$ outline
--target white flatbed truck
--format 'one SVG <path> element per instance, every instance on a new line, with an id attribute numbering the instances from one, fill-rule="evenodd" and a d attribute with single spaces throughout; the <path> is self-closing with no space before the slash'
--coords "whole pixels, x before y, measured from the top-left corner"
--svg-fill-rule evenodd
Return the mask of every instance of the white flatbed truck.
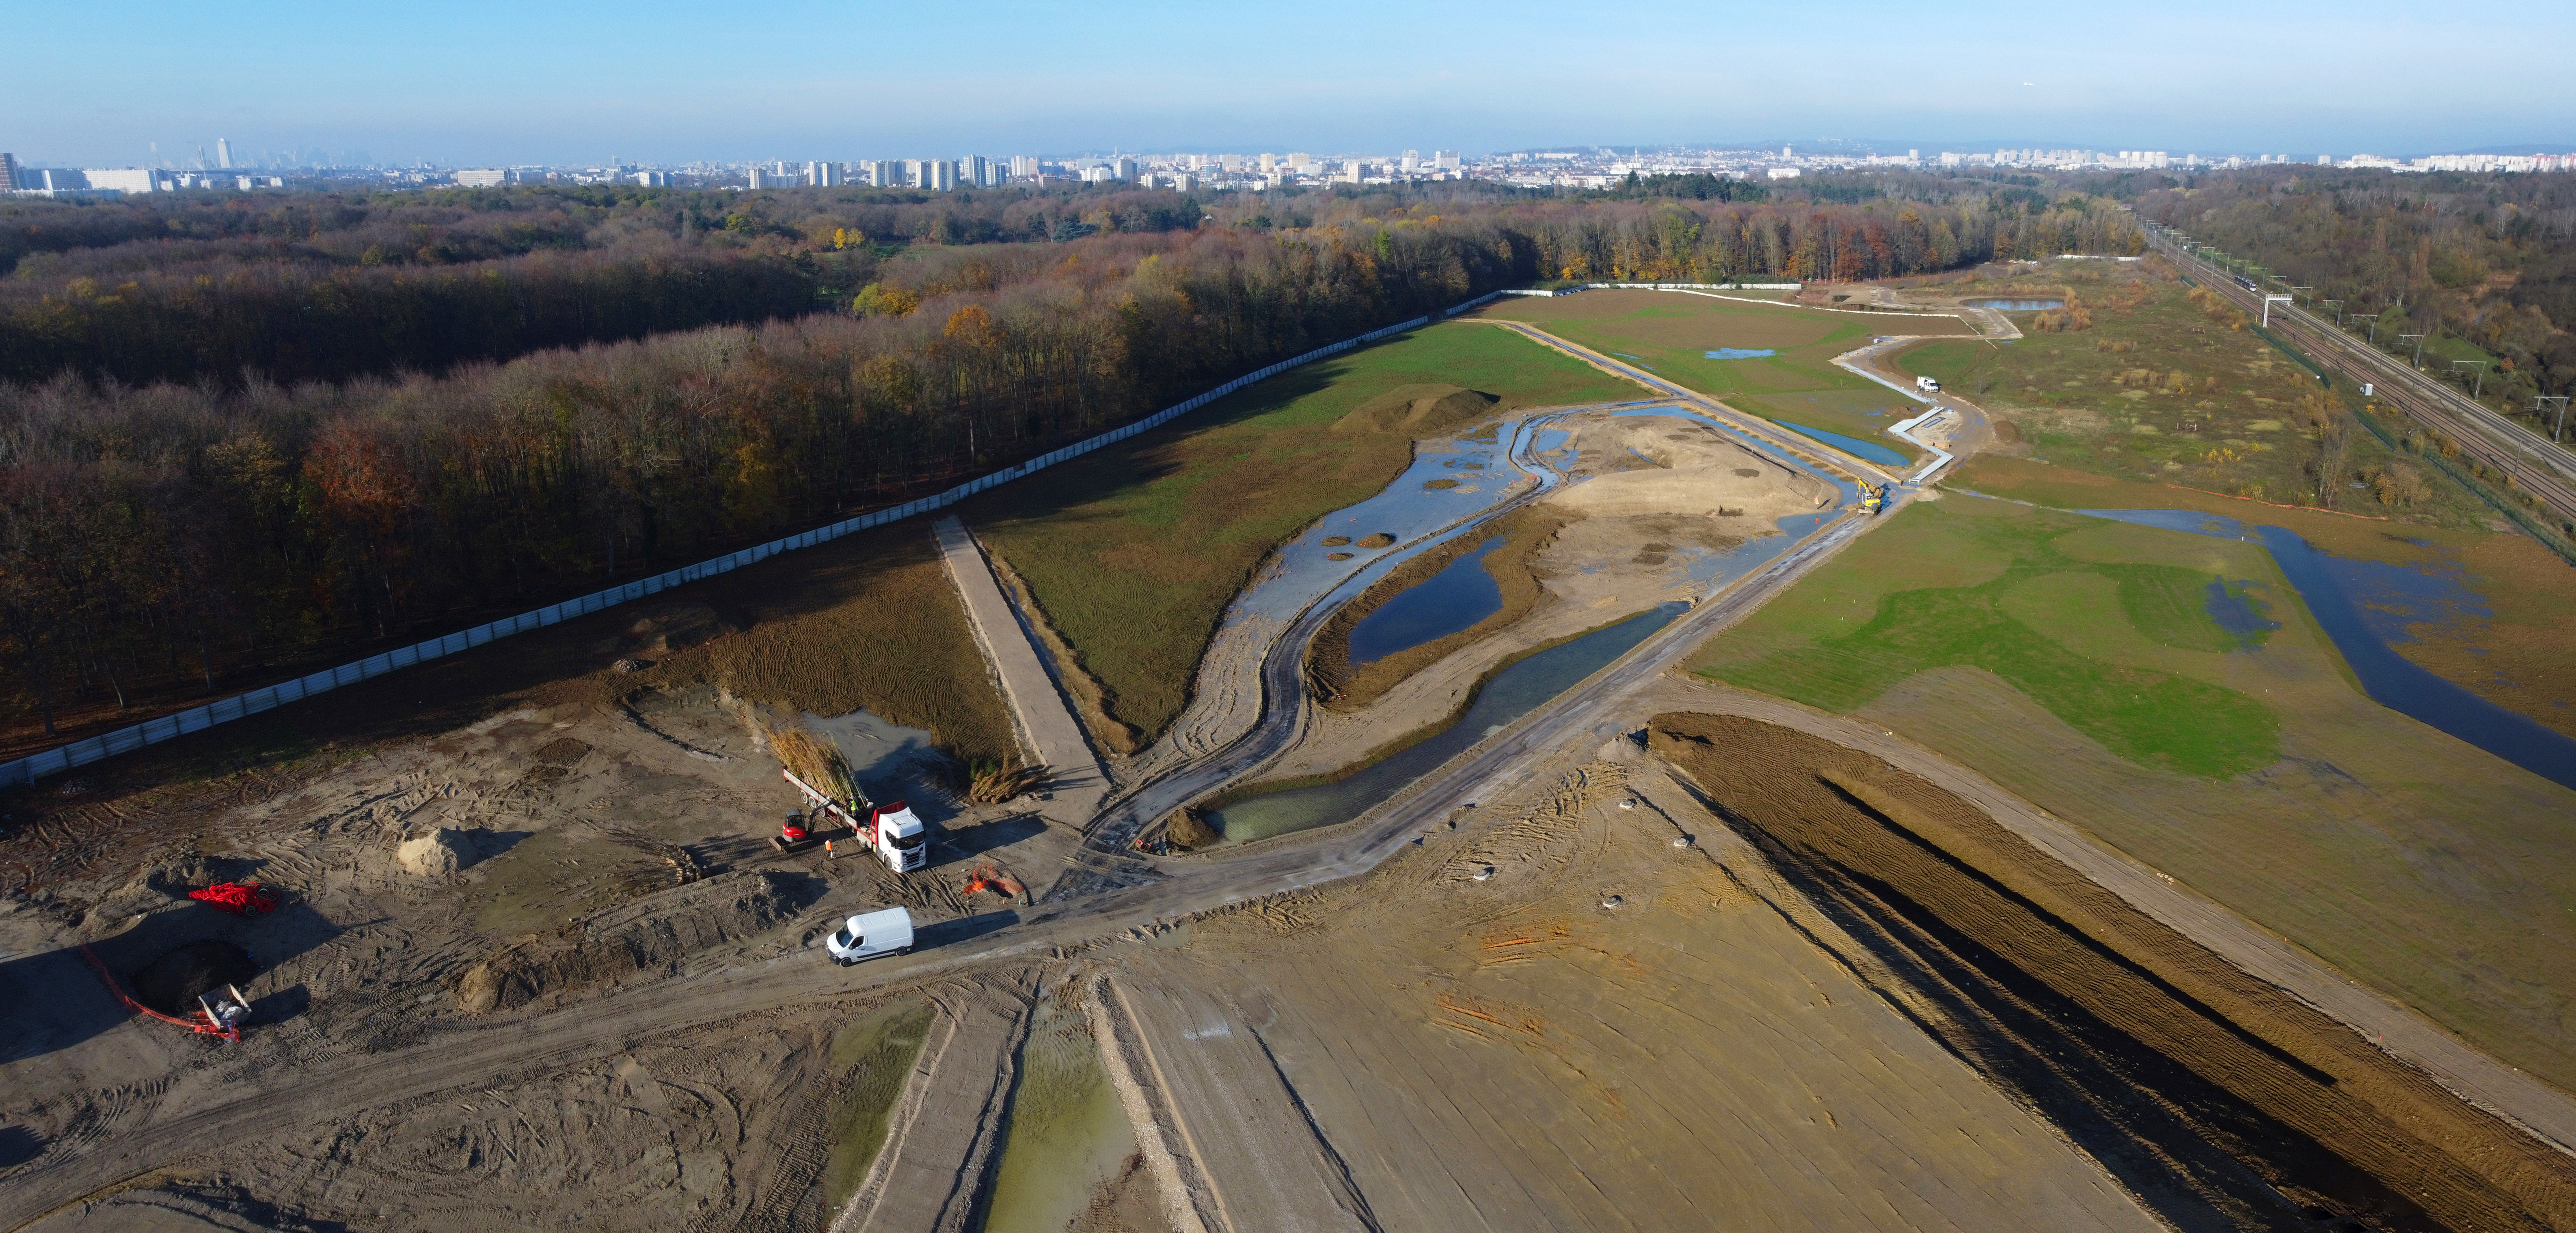
<path id="1" fill-rule="evenodd" d="M 818 832 L 828 828 L 823 824 L 834 821 L 848 828 L 856 841 L 863 844 L 893 871 L 908 872 L 925 868 L 927 853 L 927 828 L 903 800 L 877 806 L 863 798 L 847 803 L 836 800 L 784 768 L 780 774 L 803 795 Z"/>

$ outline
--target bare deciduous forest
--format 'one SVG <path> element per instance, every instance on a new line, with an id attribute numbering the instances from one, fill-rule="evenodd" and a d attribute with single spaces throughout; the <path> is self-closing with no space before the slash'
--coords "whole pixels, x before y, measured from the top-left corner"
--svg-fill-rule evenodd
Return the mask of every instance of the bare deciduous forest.
<path id="1" fill-rule="evenodd" d="M 581 592 L 924 492 L 1122 423 L 1274 360 L 1500 288 L 1551 279 L 1854 279 L 1923 273 L 2027 254 L 2137 250 L 2136 229 L 2100 204 L 1981 184 L 1923 201 L 1713 200 L 1705 191 L 1639 200 L 1532 198 L 1489 188 L 1195 198 L 1136 190 L 899 194 L 824 189 L 750 194 L 641 190 L 213 198 L 120 206 L 26 203 L 0 207 L 12 271 L 0 288 L 0 736 L 21 749 L 207 698 L 297 668 Z"/>
<path id="2" fill-rule="evenodd" d="M 2385 347 L 2400 334 L 2431 334 L 2425 367 L 2469 386 L 2470 368 L 2453 369 L 2449 359 L 2490 359 L 2481 387 L 2490 406 L 2527 416 L 2533 394 L 2567 394 L 2576 384 L 2576 287 L 2576 177 L 2560 174 L 2409 174 L 2310 167 L 2272 167 L 2173 179 L 2136 191 L 2140 214 L 2261 265 L 2311 291 L 2314 299 L 2340 301 L 2342 314 L 2377 314 L 2376 338 Z M 2467 343 L 2475 352 L 2445 346 L 2444 338 Z"/>

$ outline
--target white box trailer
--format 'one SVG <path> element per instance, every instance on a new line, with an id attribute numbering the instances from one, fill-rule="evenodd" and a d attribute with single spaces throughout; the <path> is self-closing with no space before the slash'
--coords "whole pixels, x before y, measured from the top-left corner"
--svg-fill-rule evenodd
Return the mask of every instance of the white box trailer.
<path id="1" fill-rule="evenodd" d="M 894 872 L 909 872 L 926 867 L 927 828 L 905 801 L 895 801 L 879 807 L 863 799 L 847 804 L 837 801 L 784 768 L 780 774 L 804 796 L 818 831 L 828 828 L 820 823 L 839 822 Z"/>
<path id="2" fill-rule="evenodd" d="M 1917 381 L 1918 390 L 1927 393 L 1934 393 L 1939 392 L 1941 388 L 1940 384 L 1935 378 L 1928 376 L 1918 376 Z"/>

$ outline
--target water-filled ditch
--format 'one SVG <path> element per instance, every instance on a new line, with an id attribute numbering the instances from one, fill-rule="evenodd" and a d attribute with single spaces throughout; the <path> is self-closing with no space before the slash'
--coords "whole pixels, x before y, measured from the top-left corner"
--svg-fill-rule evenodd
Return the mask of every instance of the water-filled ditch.
<path id="1" fill-rule="evenodd" d="M 1963 307 L 1974 309 L 1989 309 L 2007 311 L 2036 311 L 2063 308 L 2066 301 L 2059 299 L 2012 298 L 1968 299 L 1961 302 Z"/>
<path id="2" fill-rule="evenodd" d="M 2410 640 L 2404 625 L 2464 612 L 2487 616 L 2485 602 L 2454 579 L 2396 565 L 2331 556 L 2284 527 L 2248 525 L 2224 516 L 2182 510 L 2082 510 L 2092 516 L 2196 534 L 2263 543 L 2374 701 L 2556 782 L 2576 788 L 2576 741 L 2484 698 L 2404 658 L 2388 644 Z"/>
<path id="3" fill-rule="evenodd" d="M 1911 460 L 1892 448 L 1873 442 L 1784 420 L 1774 420 L 1773 422 L 1810 438 L 1833 446 L 1852 456 L 1883 465 L 1903 467 Z"/>
<path id="4" fill-rule="evenodd" d="M 1532 655 L 1494 674 L 1475 694 L 1462 718 L 1443 731 L 1339 781 L 1239 800 L 1213 813 L 1209 819 L 1229 843 L 1240 843 L 1346 821 L 1366 811 L 1416 779 L 1609 664 L 1689 608 L 1687 604 L 1669 603 Z"/>

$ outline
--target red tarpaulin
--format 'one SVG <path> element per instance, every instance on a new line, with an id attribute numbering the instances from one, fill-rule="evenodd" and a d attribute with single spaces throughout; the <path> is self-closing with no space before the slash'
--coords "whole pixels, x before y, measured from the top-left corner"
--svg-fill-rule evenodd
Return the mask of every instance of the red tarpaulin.
<path id="1" fill-rule="evenodd" d="M 278 907 L 277 900 L 254 881 L 246 883 L 222 883 L 189 892 L 189 897 L 236 914 L 265 913 Z"/>

